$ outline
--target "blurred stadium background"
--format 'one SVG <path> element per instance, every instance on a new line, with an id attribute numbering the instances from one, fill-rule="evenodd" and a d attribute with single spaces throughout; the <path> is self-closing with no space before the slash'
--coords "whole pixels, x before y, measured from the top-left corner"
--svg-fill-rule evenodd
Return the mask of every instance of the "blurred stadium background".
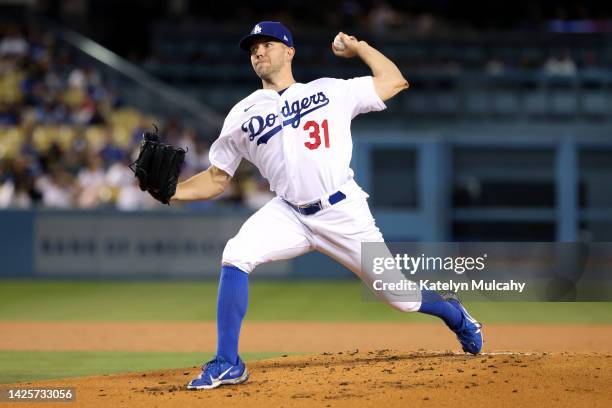
<path id="1" fill-rule="evenodd" d="M 55 1 L 13 0 L 1 2 L 0 59 L 0 207 L 2 276 L 98 276 L 215 277 L 220 250 L 244 219 L 272 197 L 256 169 L 244 162 L 230 189 L 217 201 L 162 207 L 139 191 L 126 165 L 132 160 L 143 131 L 158 123 L 166 141 L 189 148 L 185 177 L 208 167 L 208 148 L 217 135 L 224 116 L 233 104 L 260 86 L 247 58 L 235 43 L 259 19 L 281 19 L 293 29 L 297 48 L 295 75 L 302 83 L 321 76 L 350 77 L 369 73 L 363 63 L 336 59 L 329 50 L 330 38 L 341 29 L 371 42 L 398 64 L 412 87 L 390 103 L 387 112 L 362 116 L 354 121 L 354 167 L 358 181 L 371 195 L 370 203 L 387 241 L 612 241 L 612 19 L 612 7 L 596 2 L 536 2 L 507 5 L 476 2 L 468 5 L 444 1 L 329 1 L 324 12 L 306 2 L 292 1 L 281 7 L 270 1 L 210 5 L 188 0 L 127 1 L 75 0 Z M 292 263 L 264 269 L 262 275 L 310 277 L 349 276 L 346 272 L 315 254 Z"/>
<path id="2" fill-rule="evenodd" d="M 353 122 L 354 151 L 352 164 L 357 180 L 370 195 L 370 206 L 387 241 L 517 241 L 612 242 L 612 4 L 592 1 L 490 2 L 335 0 L 322 4 L 290 0 L 281 4 L 272 1 L 215 3 L 186 0 L 0 0 L 0 324 L 44 321 L 214 321 L 216 281 L 222 248 L 246 218 L 272 197 L 265 182 L 251 165 L 243 163 L 229 190 L 218 201 L 161 206 L 139 190 L 127 165 L 134 157 L 143 131 L 157 123 L 166 142 L 189 148 L 184 177 L 208 168 L 208 150 L 231 106 L 261 85 L 236 42 L 259 20 L 282 20 L 294 31 L 297 53 L 294 65 L 295 78 L 303 83 L 324 75 L 345 78 L 369 74 L 363 63 L 334 58 L 328 47 L 340 29 L 368 41 L 397 63 L 412 87 L 389 103 L 387 112 L 361 116 Z M 321 255 L 313 254 L 260 268 L 253 275 L 248 321 L 428 321 L 428 317 L 397 314 L 383 305 L 364 302 L 352 274 Z M 198 358 L 194 353 L 62 352 L 0 350 L 0 383 L 29 379 L 190 365 Z M 473 304 L 472 313 L 487 323 L 611 323 L 610 303 L 535 305 Z M 202 352 L 213 353 L 213 342 Z"/>

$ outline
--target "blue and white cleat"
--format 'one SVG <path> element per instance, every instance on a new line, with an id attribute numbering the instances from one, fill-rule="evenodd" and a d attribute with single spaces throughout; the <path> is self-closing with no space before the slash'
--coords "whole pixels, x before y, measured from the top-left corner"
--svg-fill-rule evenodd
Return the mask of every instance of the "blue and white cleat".
<path id="1" fill-rule="evenodd" d="M 463 319 L 461 327 L 457 330 L 453 330 L 461 344 L 464 351 L 475 355 L 481 352 L 483 344 L 483 338 L 481 330 L 482 324 L 475 320 L 467 311 L 462 304 L 457 294 L 452 292 L 443 295 L 444 299 L 450 303 L 462 313 Z"/>
<path id="2" fill-rule="evenodd" d="M 201 374 L 187 385 L 187 389 L 193 390 L 196 389 L 212 389 L 224 384 L 239 384 L 245 382 L 249 377 L 249 373 L 243 361 L 238 356 L 238 361 L 236 365 L 230 363 L 223 359 L 223 357 L 218 356 L 206 363 L 202 368 Z"/>

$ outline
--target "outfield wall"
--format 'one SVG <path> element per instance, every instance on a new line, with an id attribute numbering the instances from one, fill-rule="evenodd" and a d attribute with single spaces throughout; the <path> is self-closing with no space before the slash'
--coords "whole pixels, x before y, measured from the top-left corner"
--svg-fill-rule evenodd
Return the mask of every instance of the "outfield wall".
<path id="1" fill-rule="evenodd" d="M 0 277 L 103 279 L 131 279 L 150 278 L 173 279 L 212 279 L 218 276 L 222 253 L 227 240 L 234 236 L 250 214 L 244 211 L 203 214 L 168 210 L 151 212 L 131 213 L 108 211 L 0 211 Z M 257 277 L 274 279 L 297 278 L 340 278 L 351 276 L 349 272 L 321 255 L 312 254 L 293 261 L 276 262 L 258 267 L 256 271 Z"/>

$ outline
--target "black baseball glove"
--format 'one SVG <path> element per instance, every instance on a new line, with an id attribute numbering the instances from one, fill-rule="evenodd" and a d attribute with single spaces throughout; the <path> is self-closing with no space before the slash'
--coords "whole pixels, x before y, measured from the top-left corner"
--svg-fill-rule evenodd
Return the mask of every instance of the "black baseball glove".
<path id="1" fill-rule="evenodd" d="M 157 200 L 164 204 L 169 204 L 171 197 L 175 194 L 179 176 L 186 152 L 184 149 L 175 147 L 161 143 L 159 139 L 157 126 L 154 132 L 146 132 L 143 136 L 143 140 L 141 144 L 139 155 L 136 161 L 129 166 L 134 173 L 139 182 L 139 186 L 142 191 L 147 191 Z"/>

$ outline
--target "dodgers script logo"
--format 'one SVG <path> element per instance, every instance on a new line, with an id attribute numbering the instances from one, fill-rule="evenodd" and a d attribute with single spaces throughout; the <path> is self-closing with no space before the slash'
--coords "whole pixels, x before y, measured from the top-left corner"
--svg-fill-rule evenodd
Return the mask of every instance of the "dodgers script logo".
<path id="1" fill-rule="evenodd" d="M 285 126 L 290 125 L 294 128 L 298 127 L 302 117 L 329 104 L 329 99 L 323 92 L 319 92 L 308 97 L 293 102 L 290 104 L 287 100 L 281 110 L 281 114 L 283 118 L 282 122 L 277 124 L 278 114 L 271 113 L 264 117 L 256 115 L 252 117 L 241 125 L 241 129 L 248 134 L 249 140 L 252 141 L 259 136 L 257 140 L 257 145 L 263 144 L 267 143 L 269 139 L 281 130 Z"/>

